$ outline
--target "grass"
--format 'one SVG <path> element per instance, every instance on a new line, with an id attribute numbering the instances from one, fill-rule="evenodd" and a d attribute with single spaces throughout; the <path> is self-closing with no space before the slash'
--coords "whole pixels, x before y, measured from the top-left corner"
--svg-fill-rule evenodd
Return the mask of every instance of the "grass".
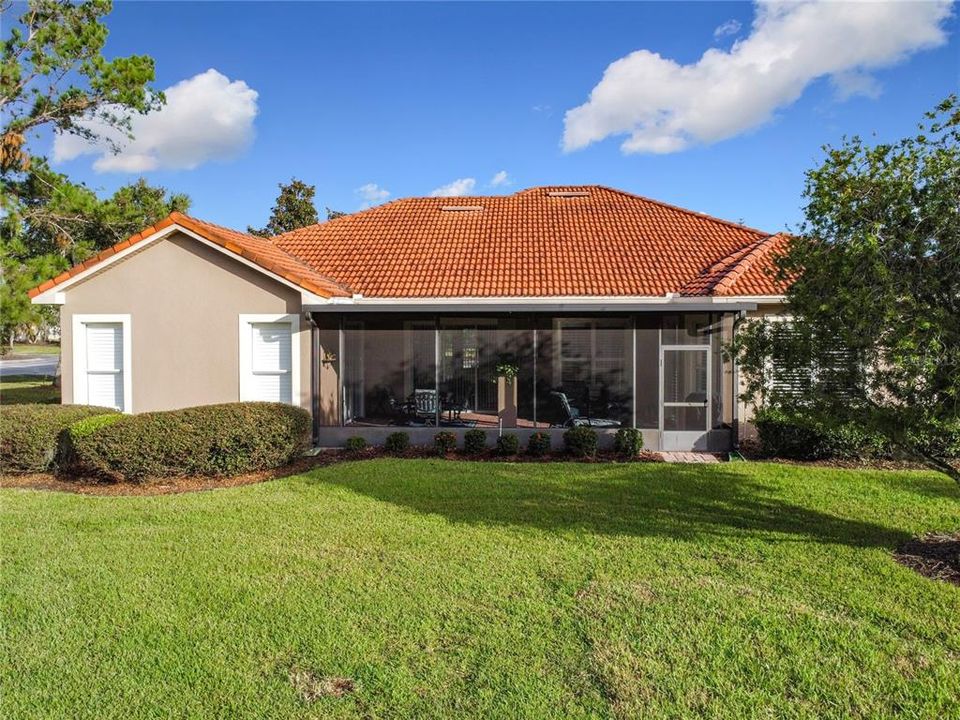
<path id="1" fill-rule="evenodd" d="M 47 404 L 60 402 L 60 389 L 53 386 L 51 377 L 32 375 L 11 375 L 0 377 L 0 404 L 5 405 L 9 404 L 42 403 Z"/>
<path id="2" fill-rule="evenodd" d="M 940 476 L 919 472 L 850 471 L 749 463 L 710 466 L 525 464 L 380 460 L 340 464 L 265 484 L 200 493 L 147 497 L 98 497 L 19 490 L 0 490 L 0 540 L 4 565 L 0 582 L 4 635 L 0 651 L 0 717 L 138 718 L 587 717 L 838 718 L 957 718 L 960 714 L 960 588 L 923 577 L 891 560 L 891 549 L 916 532 L 960 529 L 960 490 Z"/>
<path id="3" fill-rule="evenodd" d="M 6 358 L 12 358 L 21 355 L 33 356 L 38 355 L 60 355 L 60 344 L 46 344 L 40 343 L 36 344 L 22 343 L 15 343 Z"/>

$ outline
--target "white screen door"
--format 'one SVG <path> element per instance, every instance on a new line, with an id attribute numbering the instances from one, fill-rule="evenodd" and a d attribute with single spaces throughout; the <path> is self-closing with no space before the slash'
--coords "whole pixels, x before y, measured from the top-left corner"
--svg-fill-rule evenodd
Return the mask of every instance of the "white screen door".
<path id="1" fill-rule="evenodd" d="M 708 346 L 674 346 L 663 348 L 661 365 L 663 378 L 662 397 L 662 438 L 664 450 L 706 450 L 710 415 L 710 356 Z"/>
<path id="2" fill-rule="evenodd" d="M 123 328 L 121 323 L 86 323 L 86 350 L 87 404 L 97 406 L 122 409 L 124 405 Z"/>
<path id="3" fill-rule="evenodd" d="M 291 327 L 290 323 L 250 323 L 251 336 L 251 400 L 287 403 L 292 403 L 292 356 Z"/>

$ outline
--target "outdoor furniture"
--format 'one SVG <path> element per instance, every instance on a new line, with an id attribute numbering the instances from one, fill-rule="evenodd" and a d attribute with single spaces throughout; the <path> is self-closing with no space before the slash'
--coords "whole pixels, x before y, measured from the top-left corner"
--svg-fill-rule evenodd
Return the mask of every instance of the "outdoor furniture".
<path id="1" fill-rule="evenodd" d="M 552 425 L 567 427 L 587 426 L 598 428 L 611 428 L 620 427 L 621 423 L 617 420 L 602 418 L 582 417 L 580 410 L 571 404 L 566 394 L 560 391 L 551 391 L 548 395 L 550 411 L 549 417 Z"/>

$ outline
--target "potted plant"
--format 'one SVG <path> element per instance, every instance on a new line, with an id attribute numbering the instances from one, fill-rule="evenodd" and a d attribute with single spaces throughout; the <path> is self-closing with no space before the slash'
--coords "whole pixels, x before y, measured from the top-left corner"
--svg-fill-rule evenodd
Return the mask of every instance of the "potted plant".
<path id="1" fill-rule="evenodd" d="M 517 419 L 517 377 L 519 368 L 515 360 L 509 357 L 501 357 L 496 367 L 498 394 L 498 415 L 501 427 L 515 427 Z"/>

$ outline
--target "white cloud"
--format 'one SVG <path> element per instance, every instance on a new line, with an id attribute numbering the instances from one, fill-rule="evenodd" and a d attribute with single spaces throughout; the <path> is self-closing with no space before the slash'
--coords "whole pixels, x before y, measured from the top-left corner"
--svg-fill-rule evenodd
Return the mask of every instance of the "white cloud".
<path id="1" fill-rule="evenodd" d="M 368 183 L 353 191 L 363 200 L 365 208 L 384 202 L 391 193 L 387 190 L 374 183 Z"/>
<path id="2" fill-rule="evenodd" d="M 494 175 L 488 184 L 492 187 L 507 186 L 513 183 L 512 182 L 506 170 L 501 170 Z"/>
<path id="3" fill-rule="evenodd" d="M 610 64 L 586 103 L 566 112 L 563 145 L 566 151 L 578 150 L 613 135 L 629 135 L 620 148 L 625 152 L 669 153 L 678 151 L 697 143 L 713 143 L 736 135 L 768 121 L 776 110 L 794 103 L 814 79 L 831 77 L 840 95 L 878 93 L 879 87 L 869 76 L 868 71 L 897 63 L 912 53 L 944 44 L 947 37 L 942 25 L 951 12 L 950 0 L 927 2 L 808 2 L 759 2 L 750 35 L 734 43 L 730 50 L 708 49 L 696 63 L 683 65 L 648 50 L 639 50 Z"/>
<path id="4" fill-rule="evenodd" d="M 118 154 L 112 153 L 109 143 L 102 141 L 92 143 L 75 135 L 59 134 L 54 138 L 53 157 L 55 162 L 67 161 L 83 155 L 96 155 L 93 166 L 97 172 L 142 172 L 160 169 L 192 169 L 210 160 L 229 160 L 239 155 L 251 144 L 254 134 L 253 122 L 258 112 L 257 101 L 258 93 L 241 80 L 231 81 L 213 68 L 165 89 L 167 103 L 159 110 L 148 115 L 132 115 L 133 140 L 129 140 L 112 128 L 106 128 L 96 120 L 84 121 L 88 127 L 116 142 L 122 148 Z"/>
<path id="5" fill-rule="evenodd" d="M 431 197 L 453 197 L 467 195 L 474 189 L 476 182 L 475 178 L 460 178 L 448 184 L 435 189 L 430 194 Z"/>
<path id="6" fill-rule="evenodd" d="M 721 24 L 715 29 L 713 34 L 715 39 L 719 39 L 724 37 L 738 34 L 742 27 L 741 23 L 735 19 L 730 19 Z"/>
<path id="7" fill-rule="evenodd" d="M 882 93 L 882 87 L 875 77 L 867 73 L 851 71 L 836 74 L 831 77 L 831 82 L 833 86 L 835 95 L 838 100 L 843 101 L 855 96 L 861 96 L 876 100 Z"/>

